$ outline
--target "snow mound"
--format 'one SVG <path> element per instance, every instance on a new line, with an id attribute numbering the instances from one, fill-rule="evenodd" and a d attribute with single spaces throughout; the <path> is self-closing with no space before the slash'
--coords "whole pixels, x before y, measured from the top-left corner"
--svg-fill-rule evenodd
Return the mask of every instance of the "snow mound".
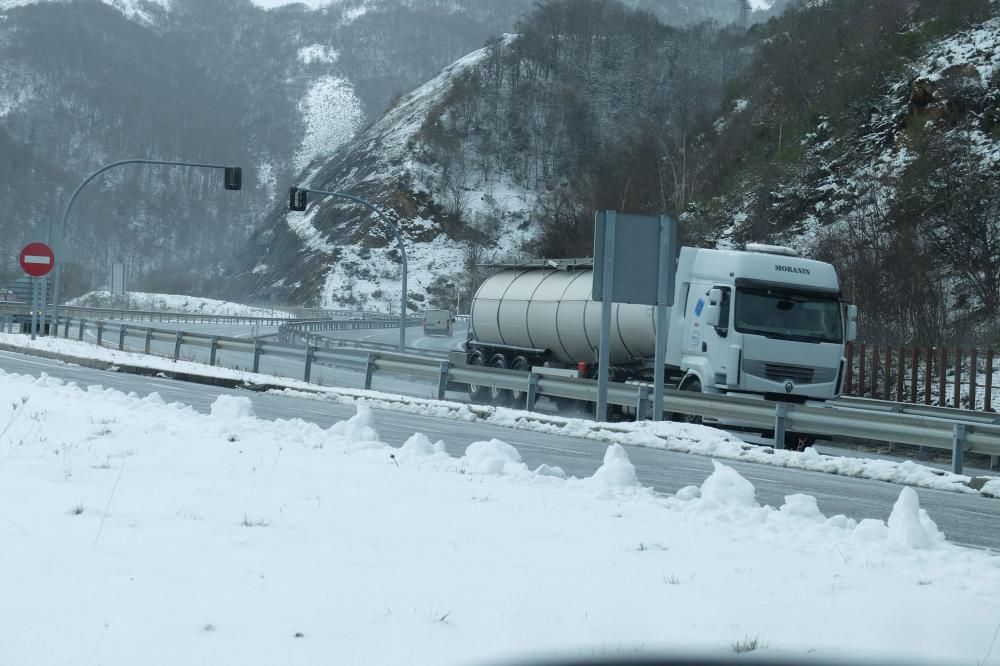
<path id="1" fill-rule="evenodd" d="M 229 420 L 256 418 L 250 398 L 224 395 L 219 395 L 211 406 L 211 416 Z"/>
<path id="2" fill-rule="evenodd" d="M 793 494 L 785 496 L 785 502 L 780 508 L 780 512 L 785 515 L 795 517 L 810 522 L 825 522 L 826 518 L 819 510 L 816 498 L 814 496 L 802 494 Z"/>
<path id="3" fill-rule="evenodd" d="M 604 456 L 603 463 L 595 472 L 590 480 L 597 487 L 604 490 L 627 490 L 641 488 L 640 483 L 637 478 L 635 469 L 623 447 L 618 444 L 613 444 L 608 447 Z"/>
<path id="4" fill-rule="evenodd" d="M 379 434 L 375 428 L 374 416 L 371 407 L 359 402 L 355 415 L 348 420 L 339 422 L 330 427 L 329 432 L 340 437 L 353 449 L 364 448 L 382 448 L 387 446 L 381 442 Z"/>
<path id="5" fill-rule="evenodd" d="M 463 468 L 467 473 L 481 475 L 514 475 L 527 472 L 527 468 L 517 450 L 512 446 L 498 439 L 487 441 L 474 442 L 470 444 L 461 460 Z"/>
<path id="6" fill-rule="evenodd" d="M 703 500 L 722 506 L 748 508 L 755 508 L 757 505 L 754 486 L 733 469 L 713 460 L 714 471 L 703 483 L 700 489 L 700 495 Z"/>
<path id="7" fill-rule="evenodd" d="M 1000 498 L 1000 479 L 994 479 L 984 484 L 980 491 L 981 494 L 992 497 Z"/>
<path id="8" fill-rule="evenodd" d="M 433 444 L 423 433 L 416 433 L 405 441 L 399 452 L 399 458 L 412 458 L 416 459 L 425 458 L 429 458 L 440 455 L 447 455 L 444 442 L 439 440 Z"/>
<path id="9" fill-rule="evenodd" d="M 884 541 L 888 535 L 888 529 L 884 521 L 876 519 L 864 519 L 857 524 L 853 531 L 853 535 L 856 540 L 868 542 Z"/>
<path id="10" fill-rule="evenodd" d="M 888 521 L 888 542 L 910 549 L 930 549 L 935 547 L 944 537 L 926 511 L 920 508 L 919 500 L 916 492 L 911 488 L 907 487 L 902 490 L 894 506 Z"/>

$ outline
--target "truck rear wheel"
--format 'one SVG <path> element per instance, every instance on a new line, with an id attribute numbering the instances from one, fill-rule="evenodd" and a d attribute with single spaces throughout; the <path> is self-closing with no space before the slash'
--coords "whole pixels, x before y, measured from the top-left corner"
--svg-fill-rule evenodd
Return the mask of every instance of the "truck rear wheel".
<path id="1" fill-rule="evenodd" d="M 511 406 L 523 408 L 526 406 L 525 402 L 527 393 L 527 389 L 515 389 L 510 391 Z M 510 365 L 510 369 L 519 371 L 528 372 L 531 370 L 530 365 L 525 357 L 521 356 L 516 356 Z"/>
<path id="2" fill-rule="evenodd" d="M 469 399 L 471 403 L 481 404 L 486 402 L 489 397 L 489 392 L 486 386 L 480 385 L 468 384 L 469 394 Z M 469 366 L 485 367 L 485 360 L 483 354 L 479 351 L 475 351 L 469 358 L 468 362 Z"/>
<path id="3" fill-rule="evenodd" d="M 497 406 L 510 406 L 512 399 L 512 395 L 510 390 L 501 388 L 491 385 L 488 389 L 490 402 Z M 490 358 L 488 366 L 493 368 L 506 369 L 508 366 L 506 357 L 501 353 L 497 353 Z"/>

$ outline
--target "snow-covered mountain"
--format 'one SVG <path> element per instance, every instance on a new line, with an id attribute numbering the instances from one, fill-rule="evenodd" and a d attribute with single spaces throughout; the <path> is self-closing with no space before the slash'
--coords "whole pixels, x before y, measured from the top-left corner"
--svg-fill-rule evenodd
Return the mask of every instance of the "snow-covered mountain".
<path id="1" fill-rule="evenodd" d="M 457 80 L 488 56 L 484 47 L 458 60 L 430 81 L 399 100 L 393 108 L 329 163 L 321 162 L 308 171 L 298 184 L 319 189 L 335 189 L 377 201 L 402 229 L 408 263 L 409 291 L 415 307 L 437 288 L 452 294 L 457 286 L 464 290 L 470 253 L 479 253 L 480 238 L 445 229 L 440 216 L 440 173 L 419 161 L 413 149 L 431 113 Z M 387 310 L 398 308 L 401 264 L 393 234 L 386 224 L 354 205 L 329 199 L 317 202 L 304 213 L 277 211 L 257 235 L 259 257 L 249 269 L 250 278 L 260 290 L 279 290 L 293 300 L 307 300 L 327 305 L 372 306 Z M 490 235 L 497 240 L 489 246 L 489 252 L 504 256 L 517 253 L 533 236 L 525 224 L 534 203 L 535 194 L 499 176 L 473 184 L 464 181 L 453 186 L 467 198 L 466 222 L 474 228 L 489 226 Z"/>
<path id="2" fill-rule="evenodd" d="M 704 232 L 703 241 L 735 246 L 747 241 L 781 242 L 834 263 L 843 277 L 847 294 L 861 306 L 863 328 L 872 339 L 934 342 L 949 338 L 970 341 L 991 335 L 1000 312 L 1000 274 L 997 249 L 1000 245 L 1000 201 L 992 184 L 1000 173 L 1000 81 L 997 58 L 1000 51 L 1000 17 L 969 21 L 992 12 L 989 3 L 970 3 L 967 15 L 938 17 L 898 14 L 899 28 L 882 27 L 882 34 L 896 34 L 895 41 L 879 40 L 871 46 L 878 63 L 826 50 L 844 64 L 836 79 L 807 79 L 808 71 L 779 70 L 778 57 L 755 71 L 753 81 L 715 124 L 706 154 L 730 164 L 726 185 L 687 214 L 687 224 Z M 800 103 L 781 105 L 781 89 L 794 86 Z M 938 26 L 949 19 L 956 27 L 941 34 Z M 851 80 L 851 66 L 869 76 Z"/>
<path id="3" fill-rule="evenodd" d="M 132 283 L 146 288 L 201 293 L 218 291 L 220 269 L 268 211 L 294 173 L 315 160 L 326 158 L 380 113 L 394 96 L 419 84 L 455 58 L 479 46 L 487 36 L 511 24 L 514 18 L 471 0 L 442 6 L 433 0 L 398 3 L 387 0 L 341 0 L 314 11 L 298 4 L 265 9 L 246 0 L 39 0 L 0 0 L 0 156 L 0 207 L 3 211 L 0 280 L 13 278 L 17 252 L 43 222 L 58 217 L 65 196 L 87 173 L 112 160 L 135 157 L 240 164 L 244 169 L 244 193 L 223 193 L 214 174 L 136 167 L 113 172 L 93 183 L 75 207 L 69 230 L 75 268 L 65 274 L 71 294 L 97 285 L 113 260 L 128 264 Z"/>
<path id="4" fill-rule="evenodd" d="M 519 23 L 519 33 L 495 40 L 444 69 L 438 76 L 403 98 L 359 138 L 298 176 L 297 184 L 364 197 L 387 209 L 403 229 L 408 263 L 410 308 L 467 304 L 479 278 L 475 265 L 493 259 L 590 250 L 556 246 L 564 225 L 589 243 L 593 205 L 621 205 L 621 193 L 604 185 L 623 178 L 627 195 L 639 206 L 651 208 L 649 176 L 659 167 L 636 162 L 624 172 L 613 165 L 652 140 L 665 150 L 683 140 L 682 124 L 718 110 L 728 76 L 736 74 L 708 63 L 736 60 L 745 38 L 738 29 L 676 29 L 651 20 L 648 13 L 611 2 L 545 2 Z M 304 301 L 325 307 L 371 306 L 389 309 L 399 302 L 401 262 L 389 229 L 357 206 L 326 199 L 302 214 L 277 208 L 257 233 L 231 283 L 253 296 L 278 292 L 283 300 Z M 607 50 L 591 49 L 594 40 L 616 44 Z M 622 90 L 634 91 L 628 105 L 621 105 Z M 551 34 L 551 25 L 562 26 L 560 34 Z"/>

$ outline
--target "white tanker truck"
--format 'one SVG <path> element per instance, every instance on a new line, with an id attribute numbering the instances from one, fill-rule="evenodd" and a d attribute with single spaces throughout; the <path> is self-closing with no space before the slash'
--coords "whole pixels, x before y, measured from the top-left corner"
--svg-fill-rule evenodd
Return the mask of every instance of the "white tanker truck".
<path id="1" fill-rule="evenodd" d="M 836 272 L 830 264 L 800 257 L 793 249 L 753 244 L 741 251 L 682 248 L 677 262 L 675 303 L 668 311 L 668 333 L 664 372 L 669 386 L 692 391 L 741 394 L 792 402 L 833 399 L 841 394 L 845 364 L 844 345 L 856 335 L 856 307 L 843 302 Z M 472 303 L 466 361 L 472 365 L 596 377 L 602 303 L 592 300 L 592 259 L 570 260 L 545 260 L 497 265 L 500 270 L 482 283 Z M 615 381 L 654 381 L 655 308 L 643 305 L 613 304 L 609 375 Z M 523 400 L 523 393 L 473 385 L 468 387 L 472 401 L 514 405 Z"/>

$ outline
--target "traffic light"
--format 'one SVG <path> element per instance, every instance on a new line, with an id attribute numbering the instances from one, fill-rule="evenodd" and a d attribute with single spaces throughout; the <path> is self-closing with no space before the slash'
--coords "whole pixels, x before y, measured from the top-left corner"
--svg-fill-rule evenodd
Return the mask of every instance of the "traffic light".
<path id="1" fill-rule="evenodd" d="M 307 207 L 307 191 L 292 186 L 289 191 L 289 208 L 293 211 L 305 211 Z"/>
<path id="2" fill-rule="evenodd" d="M 242 169 L 239 167 L 226 167 L 224 170 L 224 185 L 226 190 L 232 190 L 237 191 L 242 189 Z"/>

